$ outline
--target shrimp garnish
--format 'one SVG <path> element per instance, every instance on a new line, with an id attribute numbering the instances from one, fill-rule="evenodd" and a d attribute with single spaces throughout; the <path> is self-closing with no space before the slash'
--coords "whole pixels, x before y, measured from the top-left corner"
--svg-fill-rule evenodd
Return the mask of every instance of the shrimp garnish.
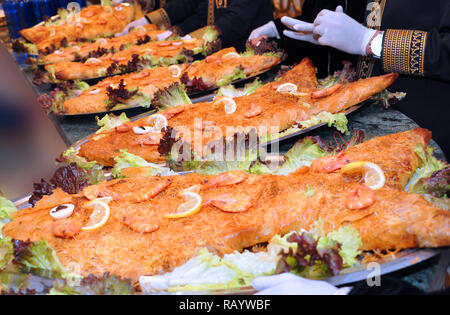
<path id="1" fill-rule="evenodd" d="M 171 181 L 168 179 L 163 179 L 154 185 L 150 188 L 148 188 L 133 192 L 123 195 L 121 196 L 132 202 L 136 203 L 148 201 L 163 191 L 170 185 Z"/>
<path id="2" fill-rule="evenodd" d="M 313 161 L 311 165 L 311 169 L 313 172 L 320 173 L 330 173 L 341 168 L 350 162 L 350 161 L 346 159 L 343 153 L 336 155 L 324 156 Z"/>
<path id="3" fill-rule="evenodd" d="M 185 111 L 185 107 L 183 106 L 175 106 L 177 107 L 173 107 L 165 111 L 164 112 L 163 114 L 168 120 L 177 115 Z"/>
<path id="4" fill-rule="evenodd" d="M 138 217 L 130 216 L 124 216 L 121 222 L 132 230 L 139 233 L 148 233 L 156 231 L 159 227 L 159 224 L 154 222 L 149 222 L 146 220 Z"/>
<path id="5" fill-rule="evenodd" d="M 51 225 L 51 229 L 54 236 L 56 237 L 68 239 L 68 238 L 72 238 L 78 234 L 81 230 L 82 225 L 81 224 L 78 220 L 70 219 L 62 219 L 60 220 L 54 221 Z"/>
<path id="6" fill-rule="evenodd" d="M 130 129 L 131 131 L 131 126 L 129 124 L 125 123 L 122 124 L 114 128 L 115 132 L 120 133 L 125 133 L 129 131 Z"/>
<path id="7" fill-rule="evenodd" d="M 247 193 L 241 192 L 243 193 L 233 193 L 221 195 L 208 200 L 206 204 L 211 204 L 217 208 L 225 212 L 230 212 L 235 213 L 247 211 L 252 205 L 252 196 Z"/>
<path id="8" fill-rule="evenodd" d="M 218 57 L 216 56 L 209 56 L 205 58 L 205 62 L 208 63 L 214 62 L 214 61 L 218 60 Z"/>
<path id="9" fill-rule="evenodd" d="M 262 107 L 258 105 L 252 104 L 250 109 L 245 112 L 244 115 L 246 118 L 250 118 L 255 117 L 261 114 L 263 110 L 262 111 Z"/>
<path id="10" fill-rule="evenodd" d="M 229 186 L 233 185 L 238 184 L 244 181 L 248 176 L 245 172 L 241 171 L 227 171 L 229 172 L 222 173 L 216 177 L 205 184 L 203 185 L 203 189 L 208 189 L 212 187 L 218 187 Z"/>
<path id="11" fill-rule="evenodd" d="M 350 194 L 347 198 L 345 204 L 348 209 L 355 210 L 363 209 L 368 207 L 374 203 L 375 201 L 375 195 L 374 191 L 365 185 L 360 184 L 362 185 L 358 185 L 356 189 L 350 193 Z"/>
<path id="12" fill-rule="evenodd" d="M 160 142 L 162 135 L 163 134 L 149 132 L 151 133 L 149 133 L 145 134 L 138 137 L 134 142 L 139 145 L 158 145 Z"/>
<path id="13" fill-rule="evenodd" d="M 97 186 L 99 185 L 95 185 L 93 186 L 88 186 L 84 188 L 82 192 L 84 196 L 85 197 L 90 200 L 94 200 L 94 199 L 106 197 L 110 197 L 114 200 L 118 200 L 122 197 L 117 193 L 113 191 L 103 187 Z"/>
<path id="14" fill-rule="evenodd" d="M 206 131 L 210 130 L 211 131 L 216 129 L 216 123 L 211 121 L 202 121 L 202 123 L 200 124 L 194 125 L 195 129 L 199 130 Z"/>
<path id="15" fill-rule="evenodd" d="M 165 47 L 170 46 L 173 44 L 170 42 L 165 41 L 167 42 L 162 42 L 157 44 L 158 47 Z"/>
<path id="16" fill-rule="evenodd" d="M 332 86 L 331 87 L 318 90 L 311 93 L 311 98 L 314 99 L 326 97 L 332 94 L 338 90 L 341 86 L 341 84 L 336 84 Z"/>

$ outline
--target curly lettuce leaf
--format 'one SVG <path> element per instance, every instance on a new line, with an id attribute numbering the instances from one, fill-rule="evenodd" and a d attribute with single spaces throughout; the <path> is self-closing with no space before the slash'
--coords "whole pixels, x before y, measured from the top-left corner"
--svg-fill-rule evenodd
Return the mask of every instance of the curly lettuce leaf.
<path id="1" fill-rule="evenodd" d="M 231 97 L 231 98 L 250 95 L 251 94 L 257 90 L 258 88 L 262 86 L 262 82 L 257 78 L 251 83 L 249 83 L 244 86 L 244 88 L 240 89 L 235 88 L 233 85 L 227 85 L 220 87 L 220 88 L 217 93 L 216 97 L 221 96 Z"/>
<path id="2" fill-rule="evenodd" d="M 18 211 L 17 210 L 17 209 L 13 203 L 14 202 L 12 202 L 4 197 L 0 196 L 0 220 L 11 219 L 10 215 L 14 212 Z"/>
<path id="3" fill-rule="evenodd" d="M 78 167 L 85 169 L 93 169 L 97 167 L 99 165 L 94 161 L 88 162 L 86 159 L 77 155 L 77 151 L 75 148 L 71 147 L 64 152 L 63 151 L 62 156 L 65 162 L 69 164 L 71 163 L 75 163 Z"/>
<path id="4" fill-rule="evenodd" d="M 160 175 L 164 176 L 173 175 L 174 173 L 169 168 L 165 167 L 155 164 L 147 162 L 147 161 L 139 156 L 129 153 L 125 150 L 120 150 L 121 153 L 120 156 L 116 156 L 114 159 L 116 163 L 113 168 L 111 173 L 113 178 L 123 178 L 124 176 L 121 171 L 121 170 L 125 168 L 136 167 L 144 167 L 148 168 L 147 172 L 148 176 Z"/>
<path id="5" fill-rule="evenodd" d="M 327 124 L 329 128 L 333 126 L 342 133 L 347 134 L 349 133 L 348 128 L 348 121 L 346 116 L 344 113 L 332 114 L 325 111 L 313 116 L 308 120 L 299 122 L 303 130 L 304 129 L 315 126 L 322 123 Z"/>
<path id="6" fill-rule="evenodd" d="M 17 209 L 13 203 L 9 200 L 1 196 L 0 197 L 0 238 L 1 236 L 1 230 L 5 224 L 11 220 L 12 220 L 10 215 L 12 214 L 12 213 L 17 211 Z M 1 260 L 1 256 L 0 254 L 0 258 Z"/>
<path id="7" fill-rule="evenodd" d="M 106 115 L 102 118 L 100 119 L 96 116 L 97 121 L 97 125 L 101 128 L 95 133 L 101 133 L 116 127 L 124 123 L 129 121 L 129 119 L 126 115 L 125 113 L 122 113 L 118 116 L 112 114 Z"/>
<path id="8" fill-rule="evenodd" d="M 338 253 L 342 257 L 343 261 L 344 267 L 350 267 L 357 263 L 357 256 L 361 254 L 361 250 L 362 242 L 358 232 L 354 227 L 349 225 L 347 226 L 342 226 L 336 231 L 329 232 L 326 237 L 320 237 L 318 241 L 318 248 L 321 249 L 335 248 L 339 248 Z"/>
<path id="9" fill-rule="evenodd" d="M 0 238 L 0 270 L 2 270 L 10 263 L 11 263 L 14 257 L 14 252 L 12 243 L 10 238 L 6 237 L 7 238 Z"/>
<path id="10" fill-rule="evenodd" d="M 243 70 L 239 67 L 235 68 L 232 74 L 227 75 L 221 79 L 217 81 L 216 85 L 219 87 L 230 84 L 232 82 L 241 79 L 245 79 L 246 77 L 246 75 Z"/>
<path id="11" fill-rule="evenodd" d="M 76 276 L 65 268 L 61 263 L 55 252 L 43 238 L 40 242 L 36 242 L 13 240 L 14 252 L 14 264 L 18 265 L 23 272 L 36 274 L 42 276 L 53 278 L 63 278 Z"/>
<path id="12" fill-rule="evenodd" d="M 295 143 L 293 147 L 284 155 L 285 162 L 281 165 L 274 169 L 270 168 L 265 164 L 259 161 L 258 161 L 251 167 L 250 172 L 254 174 L 269 174 L 286 175 L 293 172 L 303 166 L 310 166 L 313 160 L 319 158 L 329 154 L 320 148 L 313 138 L 309 138 L 307 137 Z"/>
<path id="13" fill-rule="evenodd" d="M 197 167 L 193 170 L 197 173 L 207 175 L 213 175 L 228 171 L 237 170 L 241 170 L 247 172 L 249 172 L 252 164 L 257 160 L 258 154 L 257 150 L 251 149 L 247 149 L 242 154 L 235 157 L 227 160 L 227 157 L 208 156 L 205 160 L 207 161 L 200 164 L 196 163 L 192 164 Z"/>
<path id="14" fill-rule="evenodd" d="M 424 194 L 426 190 L 425 191 L 424 181 L 421 180 L 429 177 L 435 172 L 445 168 L 446 164 L 433 156 L 434 149 L 431 147 L 424 148 L 422 145 L 418 145 L 414 150 L 416 154 L 417 154 L 421 161 L 421 165 L 416 170 L 408 183 L 405 187 L 405 191 L 412 193 Z"/>
<path id="15" fill-rule="evenodd" d="M 175 83 L 165 89 L 158 91 L 154 96 L 151 102 L 155 108 L 158 108 L 158 110 L 164 110 L 173 107 L 186 104 L 192 104 L 192 102 L 187 94 L 184 84 Z"/>
<path id="16" fill-rule="evenodd" d="M 207 26 L 203 35 L 202 38 L 206 43 L 212 42 L 216 40 L 219 36 L 219 32 L 213 27 L 209 26 Z"/>

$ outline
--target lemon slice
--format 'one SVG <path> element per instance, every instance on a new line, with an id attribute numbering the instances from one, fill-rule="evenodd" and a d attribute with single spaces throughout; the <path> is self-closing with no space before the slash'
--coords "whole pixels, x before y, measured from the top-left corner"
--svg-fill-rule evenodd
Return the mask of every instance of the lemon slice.
<path id="1" fill-rule="evenodd" d="M 200 195 L 194 192 L 187 189 L 180 194 L 184 199 L 186 201 L 183 203 L 178 207 L 176 212 L 168 214 L 164 217 L 169 218 L 180 218 L 189 216 L 194 214 L 198 212 L 201 208 L 202 203 L 202 199 Z"/>
<path id="2" fill-rule="evenodd" d="M 277 89 L 277 92 L 281 92 L 294 93 L 297 91 L 297 85 L 296 85 L 292 83 L 283 83 L 285 84 L 281 84 Z"/>
<path id="3" fill-rule="evenodd" d="M 239 54 L 235 52 L 229 52 L 222 56 L 222 58 L 239 58 L 241 57 L 240 54 Z"/>
<path id="4" fill-rule="evenodd" d="M 365 185 L 374 190 L 380 189 L 384 186 L 385 182 L 385 177 L 384 173 L 378 165 L 370 162 L 362 161 L 354 162 L 348 164 L 341 168 L 341 173 L 350 175 L 353 174 L 364 174 L 364 179 Z"/>
<path id="5" fill-rule="evenodd" d="M 235 112 L 237 108 L 236 102 L 231 98 L 229 97 L 223 97 L 214 103 L 217 104 L 224 103 L 224 110 L 226 114 L 231 114 Z"/>
<path id="6" fill-rule="evenodd" d="M 152 128 L 151 132 L 161 133 L 162 129 L 166 127 L 167 127 L 168 123 L 167 119 L 164 115 L 158 114 L 154 114 L 147 119 L 147 124 Z"/>
<path id="7" fill-rule="evenodd" d="M 88 202 L 83 206 L 89 209 L 92 208 L 93 210 L 91 214 L 88 222 L 85 226 L 81 228 L 82 230 L 89 231 L 97 229 L 103 226 L 108 220 L 110 216 L 110 209 L 107 203 L 112 199 L 99 198 Z"/>
<path id="8" fill-rule="evenodd" d="M 101 38 L 99 39 L 95 42 L 99 45 L 106 45 L 108 43 L 106 39 L 105 38 Z"/>
<path id="9" fill-rule="evenodd" d="M 86 60 L 85 64 L 95 64 L 102 63 L 102 61 L 100 59 L 96 58 L 90 58 Z"/>
<path id="10" fill-rule="evenodd" d="M 182 71 L 180 67 L 177 65 L 173 65 L 169 67 L 168 70 L 171 75 L 176 78 L 180 76 Z"/>

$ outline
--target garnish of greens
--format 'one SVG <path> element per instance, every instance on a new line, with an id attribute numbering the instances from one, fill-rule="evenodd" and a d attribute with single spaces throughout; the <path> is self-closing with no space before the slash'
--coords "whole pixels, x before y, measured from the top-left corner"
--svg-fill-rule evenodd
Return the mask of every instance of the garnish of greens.
<path id="1" fill-rule="evenodd" d="M 235 97 L 246 96 L 251 94 L 257 90 L 258 88 L 262 86 L 262 82 L 257 78 L 251 83 L 247 83 L 242 89 L 238 89 L 236 88 L 232 85 L 231 84 L 220 87 L 215 97 L 216 98 L 223 96 L 228 97 L 234 98 Z"/>
<path id="2" fill-rule="evenodd" d="M 168 168 L 163 166 L 148 162 L 142 158 L 136 155 L 127 152 L 127 150 L 120 150 L 121 153 L 120 156 L 116 156 L 114 159 L 116 163 L 113 168 L 111 174 L 113 178 L 121 178 L 126 177 L 120 171 L 125 168 L 136 167 L 144 167 L 148 168 L 145 174 L 147 176 L 152 176 L 159 175 L 164 176 L 175 175 L 175 173 Z"/>
<path id="3" fill-rule="evenodd" d="M 412 193 L 422 194 L 431 203 L 446 210 L 450 210 L 450 166 L 442 161 L 436 159 L 433 155 L 434 148 L 430 147 L 425 148 L 420 145 L 415 148 L 416 153 L 420 159 L 421 163 L 414 173 L 407 185 L 405 187 L 405 191 Z"/>
<path id="4" fill-rule="evenodd" d="M 140 285 L 144 292 L 210 290 L 239 288 L 250 285 L 252 280 L 257 277 L 288 271 L 313 279 L 321 279 L 337 274 L 344 268 L 351 267 L 357 263 L 357 256 L 361 253 L 359 249 L 362 243 L 357 231 L 351 226 L 342 227 L 335 231 L 325 234 L 321 222 L 317 220 L 310 232 L 291 232 L 283 236 L 276 235 L 267 243 L 267 250 L 255 252 L 245 250 L 241 253 L 237 252 L 226 254 L 221 257 L 210 252 L 206 248 L 201 250 L 198 256 L 191 259 L 183 265 L 176 268 L 171 272 L 162 275 L 152 276 L 141 276 Z"/>

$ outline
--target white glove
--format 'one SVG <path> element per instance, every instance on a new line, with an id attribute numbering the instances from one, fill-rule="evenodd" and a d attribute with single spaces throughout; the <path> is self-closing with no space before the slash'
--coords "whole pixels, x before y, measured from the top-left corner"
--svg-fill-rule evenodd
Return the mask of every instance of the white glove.
<path id="1" fill-rule="evenodd" d="M 130 23 L 125 27 L 121 33 L 119 33 L 115 34 L 116 37 L 121 36 L 128 34 L 130 29 L 133 28 L 144 25 L 149 24 L 148 20 L 144 17 L 141 18 Z"/>
<path id="2" fill-rule="evenodd" d="M 275 38 L 279 39 L 280 37 L 274 22 L 272 21 L 271 21 L 253 30 L 250 35 L 248 39 L 249 40 L 251 40 L 257 38 L 261 36 L 266 36 L 270 38 Z"/>
<path id="3" fill-rule="evenodd" d="M 332 285 L 324 281 L 306 279 L 295 275 L 291 273 L 284 273 L 278 275 L 259 277 L 252 281 L 252 285 L 257 291 L 258 289 L 257 295 L 345 295 L 349 293 L 352 287 L 344 287 L 339 289 Z"/>
<path id="4" fill-rule="evenodd" d="M 281 22 L 290 28 L 296 31 L 284 30 L 283 33 L 286 36 L 297 40 L 301 40 L 325 46 L 329 46 L 351 54 L 367 56 L 366 47 L 376 31 L 372 29 L 365 27 L 344 13 L 342 6 L 338 6 L 335 11 L 323 10 L 319 13 L 313 23 L 308 23 L 287 17 L 282 17 Z"/>

